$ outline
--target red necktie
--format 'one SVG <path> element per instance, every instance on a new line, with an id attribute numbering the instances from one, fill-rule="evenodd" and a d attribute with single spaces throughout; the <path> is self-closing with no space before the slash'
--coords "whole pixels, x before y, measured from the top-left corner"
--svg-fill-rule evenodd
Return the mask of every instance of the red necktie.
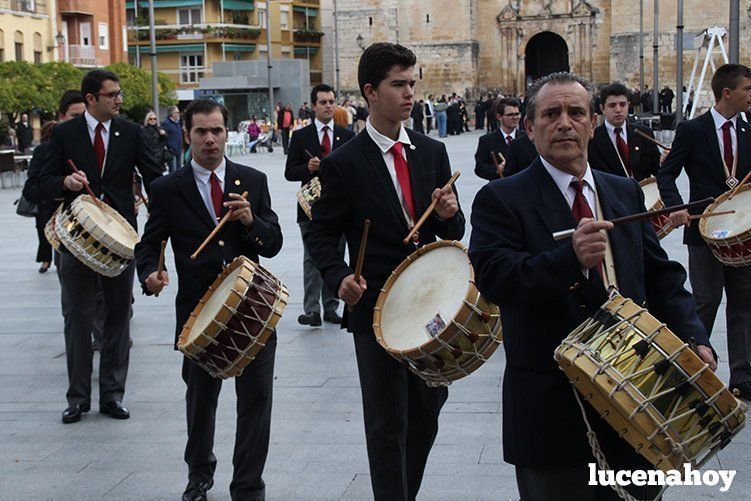
<path id="1" fill-rule="evenodd" d="M 104 143 L 102 135 L 102 131 L 104 128 L 103 124 L 100 121 L 95 128 L 94 143 L 93 145 L 97 161 L 97 163 L 100 175 L 102 174 L 103 167 L 106 154 Z"/>
<path id="2" fill-rule="evenodd" d="M 594 219 L 594 216 L 590 206 L 586 198 L 583 193 L 583 181 L 573 180 L 571 182 L 571 186 L 575 189 L 576 193 L 572 207 L 573 215 L 578 224 L 582 218 L 590 218 Z M 603 276 L 603 264 L 601 263 L 596 267 L 601 277 Z"/>
<path id="3" fill-rule="evenodd" d="M 627 145 L 625 141 L 621 135 L 622 129 L 621 127 L 615 127 L 614 129 L 618 151 L 621 159 L 627 172 L 629 177 L 633 177 L 629 159 L 629 150 Z"/>
<path id="4" fill-rule="evenodd" d="M 513 139 L 511 135 L 506 135 L 506 144 L 508 145 Z"/>
<path id="5" fill-rule="evenodd" d="M 396 142 L 390 150 L 394 160 L 394 164 L 398 182 L 399 182 L 404 200 L 411 218 L 413 222 L 416 221 L 409 170 L 408 164 L 402 153 L 403 147 L 400 142 Z"/>
<path id="6" fill-rule="evenodd" d="M 218 178 L 214 172 L 212 172 L 210 178 L 211 192 L 212 202 L 214 207 L 215 213 L 217 220 L 221 217 L 222 209 L 223 196 L 223 192 Z"/>
<path id="7" fill-rule="evenodd" d="M 323 133 L 323 137 L 321 143 L 322 155 L 325 159 L 331 151 L 331 144 L 330 139 L 328 133 L 329 128 L 327 125 L 322 128 Z"/>
<path id="8" fill-rule="evenodd" d="M 731 172 L 734 164 L 734 157 L 730 129 L 733 125 L 731 121 L 727 121 L 722 125 L 723 135 L 723 154 L 725 163 L 729 171 Z"/>

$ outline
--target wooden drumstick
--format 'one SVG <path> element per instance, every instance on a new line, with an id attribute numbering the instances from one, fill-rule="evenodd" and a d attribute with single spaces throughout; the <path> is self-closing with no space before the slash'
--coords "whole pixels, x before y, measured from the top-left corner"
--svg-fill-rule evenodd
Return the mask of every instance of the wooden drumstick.
<path id="1" fill-rule="evenodd" d="M 83 184 L 89 194 L 99 209 L 104 210 L 101 202 L 94 194 L 89 185 L 88 181 L 83 181 Z M 67 162 L 75 174 L 76 173 L 81 173 L 79 169 L 75 165 L 72 159 L 68 159 Z"/>
<path id="2" fill-rule="evenodd" d="M 418 221 L 412 228 L 408 234 L 403 240 L 403 244 L 408 244 L 411 240 L 413 236 L 419 229 L 433 212 L 439 200 L 435 198 Z M 460 171 L 456 171 L 449 180 L 443 188 L 450 187 L 452 186 L 460 175 Z"/>
<path id="3" fill-rule="evenodd" d="M 650 136 L 642 131 L 638 129 L 635 129 L 636 134 L 637 134 L 651 142 L 662 148 L 662 149 L 670 151 L 672 149 L 671 148 L 658 141 L 654 138 Z"/>
<path id="4" fill-rule="evenodd" d="M 190 256 L 192 260 L 195 260 L 198 256 L 210 242 L 219 232 L 222 228 L 227 222 L 232 213 L 232 209 L 228 210 L 214 229 L 206 238 L 195 252 Z M 245 191 L 241 195 L 245 200 L 247 197 L 249 192 Z"/>
<path id="5" fill-rule="evenodd" d="M 736 210 L 727 210 L 729 211 L 725 211 L 703 214 L 693 215 L 689 216 L 689 220 L 695 220 L 724 215 L 730 215 L 735 214 Z"/>
<path id="6" fill-rule="evenodd" d="M 364 227 L 360 246 L 354 274 L 354 281 L 358 284 L 361 277 L 362 269 L 364 263 L 365 251 L 367 243 L 368 236 L 370 224 L 370 220 L 366 219 L 364 222 Z M 354 307 L 353 305 L 348 306 L 348 311 L 352 311 Z"/>
<path id="7" fill-rule="evenodd" d="M 501 168 L 497 156 L 500 156 L 501 160 L 505 163 L 505 157 L 500 152 L 496 153 L 495 151 L 491 151 L 491 158 L 495 167 L 497 172 L 499 172 L 499 177 L 503 177 L 501 173 Z"/>
<path id="8" fill-rule="evenodd" d="M 304 150 L 304 151 L 308 156 L 311 159 L 315 158 L 315 157 L 309 150 L 305 149 Z"/>
<path id="9" fill-rule="evenodd" d="M 157 273 L 157 278 L 160 282 L 162 279 L 162 275 L 164 268 L 165 254 L 167 241 L 164 239 L 161 243 L 161 248 L 158 262 Z M 158 292 L 155 295 L 157 298 L 159 294 Z"/>
<path id="10" fill-rule="evenodd" d="M 751 178 L 751 171 L 749 171 L 749 172 L 741 181 L 731 192 L 728 197 L 728 199 L 732 199 L 733 196 L 735 196 L 742 186 L 748 183 Z"/>

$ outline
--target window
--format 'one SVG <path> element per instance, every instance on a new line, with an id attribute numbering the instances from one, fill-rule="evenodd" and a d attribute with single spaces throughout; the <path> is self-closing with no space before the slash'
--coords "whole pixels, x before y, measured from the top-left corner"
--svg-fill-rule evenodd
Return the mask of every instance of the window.
<path id="1" fill-rule="evenodd" d="M 107 50 L 109 49 L 109 43 L 108 39 L 109 37 L 108 31 L 108 27 L 107 23 L 103 23 L 99 22 L 98 25 L 98 44 L 100 49 Z"/>
<path id="2" fill-rule="evenodd" d="M 280 6 L 280 30 L 289 30 L 289 6 Z"/>
<path id="3" fill-rule="evenodd" d="M 34 51 L 34 63 L 37 64 L 41 64 L 42 62 L 42 52 L 38 51 Z"/>
<path id="4" fill-rule="evenodd" d="M 4 32 L 1 28 L 0 31 L 0 63 L 5 61 L 4 46 Z"/>
<path id="5" fill-rule="evenodd" d="M 127 27 L 123 25 L 122 30 L 123 50 L 123 51 L 127 53 L 128 51 L 128 46 Z"/>
<path id="6" fill-rule="evenodd" d="M 16 61 L 20 61 L 19 62 L 24 60 L 23 55 L 23 43 L 16 42 L 15 45 L 15 57 Z"/>
<path id="7" fill-rule="evenodd" d="M 79 24 L 80 34 L 80 44 L 84 46 L 92 46 L 91 22 L 83 22 Z"/>
<path id="8" fill-rule="evenodd" d="M 178 9 L 178 24 L 183 25 L 193 25 L 202 23 L 202 8 L 192 8 L 190 9 Z"/>
<path id="9" fill-rule="evenodd" d="M 126 25 L 129 26 L 136 26 L 137 22 L 137 19 L 135 13 L 135 9 L 127 9 L 126 12 Z"/>
<path id="10" fill-rule="evenodd" d="M 184 54 L 180 55 L 180 83 L 198 83 L 199 79 L 204 76 L 203 69 L 204 71 L 204 55 L 200 53 L 194 53 L 192 54 Z"/>
<path id="11" fill-rule="evenodd" d="M 263 9 L 259 8 L 257 11 L 258 17 L 258 25 L 262 27 L 263 28 L 265 28 L 267 24 L 267 11 L 264 7 Z"/>

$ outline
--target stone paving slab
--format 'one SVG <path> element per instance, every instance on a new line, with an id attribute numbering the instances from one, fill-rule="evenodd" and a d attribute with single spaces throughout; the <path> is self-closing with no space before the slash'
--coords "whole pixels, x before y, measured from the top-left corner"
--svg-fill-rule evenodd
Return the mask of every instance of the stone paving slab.
<path id="1" fill-rule="evenodd" d="M 19 195 L 17 190 L 0 190 L 0 231 L 4 238 L 0 246 L 0 390 L 0 500 L 116 499 L 153 500 L 178 499 L 186 483 L 187 470 L 181 458 L 185 442 L 184 385 L 180 377 L 181 355 L 173 351 L 175 283 L 157 298 L 146 298 L 135 288 L 131 362 L 125 404 L 133 412 L 130 421 L 116 421 L 98 414 L 96 406 L 76 425 L 61 425 L 59 416 L 65 406 L 66 374 L 58 282 L 54 271 L 39 276 L 35 262 L 36 235 L 32 220 L 16 217 L 11 204 Z M 265 475 L 269 500 L 367 500 L 372 498 L 364 436 L 359 384 L 351 336 L 328 323 L 320 328 L 303 328 L 295 322 L 302 309 L 302 244 L 295 218 L 297 184 L 284 181 L 284 157 L 279 149 L 272 154 L 258 154 L 234 159 L 262 170 L 268 175 L 273 205 L 280 217 L 285 243 L 280 256 L 262 262 L 288 285 L 291 300 L 278 327 L 271 445 Z M 506 357 L 500 350 L 475 374 L 452 385 L 420 493 L 419 500 L 502 500 L 518 498 L 513 468 L 503 462 L 501 442 L 501 379 Z M 723 494 L 713 487 L 671 488 L 666 500 L 751 499 L 751 433 L 747 428 L 719 455 L 723 467 L 739 470 L 731 491 Z M 234 432 L 234 388 L 227 380 L 218 408 L 215 452 L 219 462 L 210 500 L 228 500 Z M 453 168 L 463 172 L 457 183 L 464 212 L 468 215 L 475 192 L 485 183 L 473 174 L 473 156 L 479 133 L 445 138 Z M 685 264 L 688 259 L 678 231 L 662 241 L 671 257 Z M 713 340 L 722 360 L 726 360 L 724 308 L 720 310 Z M 717 372 L 727 381 L 726 361 Z M 96 355 L 93 385 L 96 393 L 98 362 Z M 168 249 L 167 268 L 173 267 L 173 257 Z M 468 242 L 470 227 L 463 241 Z"/>

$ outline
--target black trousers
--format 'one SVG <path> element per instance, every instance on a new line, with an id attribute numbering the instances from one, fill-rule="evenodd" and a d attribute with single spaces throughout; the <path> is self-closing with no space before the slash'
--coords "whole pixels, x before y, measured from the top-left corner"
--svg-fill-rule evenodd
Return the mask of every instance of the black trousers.
<path id="1" fill-rule="evenodd" d="M 689 245 L 689 276 L 693 293 L 697 306 L 697 312 L 709 335 L 711 335 L 724 290 L 727 298 L 726 312 L 727 326 L 727 341 L 730 372 L 730 387 L 742 383 L 751 383 L 751 266 L 737 268 L 724 265 L 718 261 L 706 245 Z"/>
<path id="2" fill-rule="evenodd" d="M 38 247 L 36 257 L 36 262 L 41 263 L 45 262 L 50 264 L 52 260 L 52 248 L 44 233 L 44 229 L 49 218 L 44 219 L 47 214 L 43 215 L 37 215 L 35 219 L 38 241 Z"/>
<path id="3" fill-rule="evenodd" d="M 517 484 L 522 501 L 621 501 L 619 496 L 610 486 L 588 486 L 590 472 L 588 468 L 543 469 L 516 467 Z M 639 487 L 629 486 L 627 489 L 630 494 L 638 499 L 652 500 L 658 495 L 661 488 L 657 486 L 643 486 Z"/>
<path id="4" fill-rule="evenodd" d="M 113 278 L 102 276 L 82 264 L 76 257 L 67 252 L 60 255 L 59 274 L 62 291 L 61 295 L 69 386 L 66 394 L 69 405 L 88 405 L 91 400 L 91 380 L 93 356 L 91 336 L 96 309 L 97 282 L 101 283 L 106 310 L 100 347 L 99 402 L 122 401 L 125 389 L 129 360 L 129 316 L 135 268 L 134 262 L 118 276 Z"/>
<path id="5" fill-rule="evenodd" d="M 242 375 L 234 378 L 237 401 L 236 409 L 237 415 L 236 435 L 233 458 L 234 471 L 230 489 L 231 499 L 253 501 L 265 499 L 265 484 L 262 477 L 269 446 L 274 364 L 277 339 L 274 332 L 265 346 L 245 369 Z M 213 452 L 217 403 L 223 380 L 214 377 L 186 357 L 183 362 L 182 377 L 187 386 L 186 397 L 187 430 L 188 436 L 184 458 L 189 468 L 189 480 L 208 480 L 213 478 L 217 460 Z"/>
<path id="6" fill-rule="evenodd" d="M 447 387 L 429 388 L 423 380 L 409 371 L 406 366 L 389 355 L 376 341 L 372 330 L 354 333 L 354 338 L 363 403 L 365 429 L 372 487 L 375 501 L 412 501 L 417 496 L 430 450 L 437 434 L 439 413 L 448 396 Z"/>
<path id="7" fill-rule="evenodd" d="M 288 152 L 289 143 L 290 139 L 290 128 L 280 128 L 280 131 L 283 149 L 285 156 Z"/>

